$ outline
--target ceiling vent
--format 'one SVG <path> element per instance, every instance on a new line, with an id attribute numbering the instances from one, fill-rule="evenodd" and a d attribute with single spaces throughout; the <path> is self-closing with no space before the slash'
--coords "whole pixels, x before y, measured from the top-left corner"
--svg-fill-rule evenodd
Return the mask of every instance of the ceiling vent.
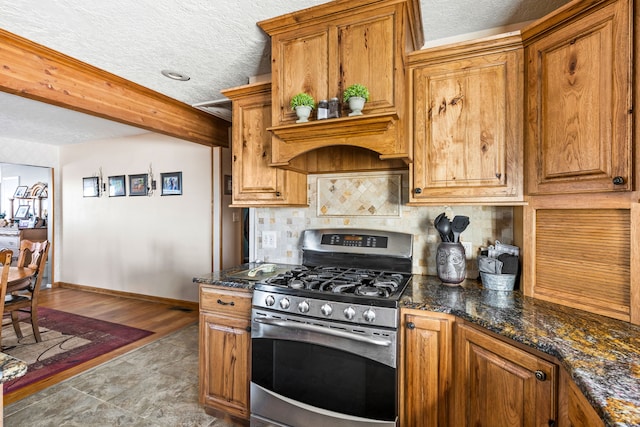
<path id="1" fill-rule="evenodd" d="M 232 101 L 226 98 L 225 99 L 221 99 L 192 104 L 192 107 L 199 109 L 222 119 L 228 122 L 232 122 Z"/>

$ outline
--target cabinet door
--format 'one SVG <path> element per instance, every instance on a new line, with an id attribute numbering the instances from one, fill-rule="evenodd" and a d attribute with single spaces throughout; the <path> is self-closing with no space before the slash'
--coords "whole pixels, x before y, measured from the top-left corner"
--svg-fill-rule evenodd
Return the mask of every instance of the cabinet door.
<path id="1" fill-rule="evenodd" d="M 272 138 L 270 133 L 267 129 L 271 123 L 271 98 L 270 93 L 262 93 L 247 97 L 233 101 L 233 139 L 232 143 L 233 203 L 238 206 L 261 205 L 306 205 L 306 175 L 295 172 L 288 171 L 270 166 L 272 152 L 271 148 Z"/>
<path id="2" fill-rule="evenodd" d="M 204 405 L 217 409 L 234 416 L 245 419 L 249 418 L 250 347 L 250 320 L 210 314 L 205 312 L 200 315 L 200 400 Z"/>
<path id="3" fill-rule="evenodd" d="M 557 388 L 558 366 L 466 325 L 456 323 L 456 403 L 457 407 L 455 413 L 458 418 L 454 425 L 467 426 L 508 427 L 553 425 L 557 417 Z"/>
<path id="4" fill-rule="evenodd" d="M 452 378 L 452 328 L 454 321 L 454 317 L 443 314 L 420 312 L 405 310 L 402 315 L 401 326 L 401 353 L 399 394 L 400 408 L 400 425 L 409 427 L 418 426 L 427 427 L 448 426 L 450 393 Z"/>
<path id="5" fill-rule="evenodd" d="M 398 84 L 397 79 L 405 76 L 397 76 L 396 66 L 397 56 L 403 52 L 396 50 L 396 26 L 399 22 L 395 16 L 395 8 L 389 8 L 383 12 L 376 10 L 374 16 L 370 13 L 359 17 L 353 22 L 338 26 L 338 61 L 340 68 L 339 87 L 335 89 L 341 93 L 351 84 L 358 83 L 365 85 L 369 89 L 370 98 L 365 107 L 368 113 L 394 110 L 396 106 L 396 88 Z"/>
<path id="6" fill-rule="evenodd" d="M 414 136 L 414 160 L 411 177 L 413 179 L 411 201 L 416 202 L 517 201 L 522 200 L 522 158 L 521 123 L 522 113 L 520 94 L 523 90 L 522 55 L 522 48 L 508 52 L 488 54 L 452 61 L 417 67 L 413 69 Z"/>
<path id="7" fill-rule="evenodd" d="M 304 92 L 313 96 L 316 102 L 320 100 L 338 96 L 337 92 L 329 84 L 329 72 L 332 67 L 329 49 L 329 31 L 325 28 L 312 28 L 292 35 L 288 33 L 284 35 L 275 36 L 272 41 L 272 49 L 273 101 L 277 108 L 273 115 L 274 124 L 294 123 L 297 117 L 290 107 L 290 101 L 297 93 Z"/>
<path id="8" fill-rule="evenodd" d="M 528 105 L 527 119 L 528 194 L 543 194 L 632 190 L 631 97 L 631 46 L 629 0 L 620 0 L 594 12 L 589 10 L 584 16 L 578 16 L 557 30 L 545 35 L 525 48 L 528 71 L 527 95 Z"/>
<path id="9" fill-rule="evenodd" d="M 248 199 L 253 200 L 263 198 L 275 198 L 279 190 L 278 181 L 278 170 L 274 168 L 269 168 L 271 154 L 271 135 L 265 130 L 271 124 L 271 109 L 270 100 L 264 96 L 259 96 L 255 98 L 238 101 L 234 108 L 237 112 L 234 116 L 234 137 L 232 150 L 233 154 L 233 190 L 234 198 L 238 200 Z"/>
<path id="10" fill-rule="evenodd" d="M 594 409 L 571 379 L 567 377 L 568 385 L 568 405 L 567 412 L 570 426 L 575 427 L 585 426 L 598 427 L 604 426 L 604 424 Z"/>

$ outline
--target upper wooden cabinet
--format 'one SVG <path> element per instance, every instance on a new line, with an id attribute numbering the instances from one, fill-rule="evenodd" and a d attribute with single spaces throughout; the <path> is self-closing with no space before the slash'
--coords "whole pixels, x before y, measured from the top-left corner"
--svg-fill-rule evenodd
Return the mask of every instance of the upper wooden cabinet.
<path id="1" fill-rule="evenodd" d="M 547 194 L 622 191 L 633 191 L 632 108 L 632 4 L 631 0 L 598 1 L 591 0 L 571 3 L 531 25 L 522 31 L 525 48 L 527 80 L 526 95 L 527 105 L 526 118 L 527 192 L 532 195 Z"/>
<path id="2" fill-rule="evenodd" d="M 409 55 L 409 78 L 411 82 L 412 130 L 414 161 L 410 166 L 410 204 L 443 204 L 460 203 L 513 204 L 523 201 L 523 145 L 522 141 L 523 51 L 520 33 L 510 34 L 423 50 Z"/>
<path id="3" fill-rule="evenodd" d="M 413 0 L 371 1 L 361 0 L 349 1 L 339 0 L 257 23 L 272 37 L 273 126 L 269 129 L 273 132 L 272 165 L 287 166 L 294 157 L 315 149 L 332 145 L 350 145 L 370 149 L 380 154 L 382 158 L 411 158 L 410 145 L 404 135 L 404 128 L 399 123 L 405 112 L 405 55 L 422 45 L 422 32 L 419 3 Z M 361 83 L 368 87 L 371 95 L 363 111 L 364 116 L 348 117 L 344 105 L 339 119 L 312 120 L 307 123 L 296 124 L 294 114 L 289 105 L 291 97 L 300 92 L 307 92 L 317 100 L 338 97 L 342 102 L 342 91 L 352 83 Z"/>
<path id="4" fill-rule="evenodd" d="M 271 84 L 267 82 L 243 86 L 226 90 L 221 92 L 232 100 L 232 115 L 233 119 L 232 132 L 232 207 L 306 205 L 306 174 L 271 167 L 271 136 L 267 129 L 271 123 Z"/>

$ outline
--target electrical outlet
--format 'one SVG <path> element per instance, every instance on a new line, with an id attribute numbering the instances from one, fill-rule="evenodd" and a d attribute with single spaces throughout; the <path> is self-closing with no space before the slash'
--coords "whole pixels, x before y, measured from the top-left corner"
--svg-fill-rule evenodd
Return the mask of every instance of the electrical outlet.
<path id="1" fill-rule="evenodd" d="M 469 260 L 473 259 L 472 258 L 472 243 L 470 242 L 461 242 L 465 250 L 466 259 Z"/>
<path id="2" fill-rule="evenodd" d="M 262 248 L 265 249 L 273 249 L 277 248 L 277 232 L 275 231 L 263 231 L 262 236 Z"/>

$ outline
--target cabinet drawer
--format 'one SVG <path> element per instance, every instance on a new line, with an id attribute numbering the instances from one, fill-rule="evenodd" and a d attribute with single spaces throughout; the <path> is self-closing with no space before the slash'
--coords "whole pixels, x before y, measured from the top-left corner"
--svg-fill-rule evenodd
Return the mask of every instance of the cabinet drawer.
<path id="1" fill-rule="evenodd" d="M 202 286 L 200 289 L 200 310 L 205 311 L 223 314 L 236 317 L 246 318 L 250 318 L 251 302 L 251 292 L 244 290 L 212 288 Z"/>

